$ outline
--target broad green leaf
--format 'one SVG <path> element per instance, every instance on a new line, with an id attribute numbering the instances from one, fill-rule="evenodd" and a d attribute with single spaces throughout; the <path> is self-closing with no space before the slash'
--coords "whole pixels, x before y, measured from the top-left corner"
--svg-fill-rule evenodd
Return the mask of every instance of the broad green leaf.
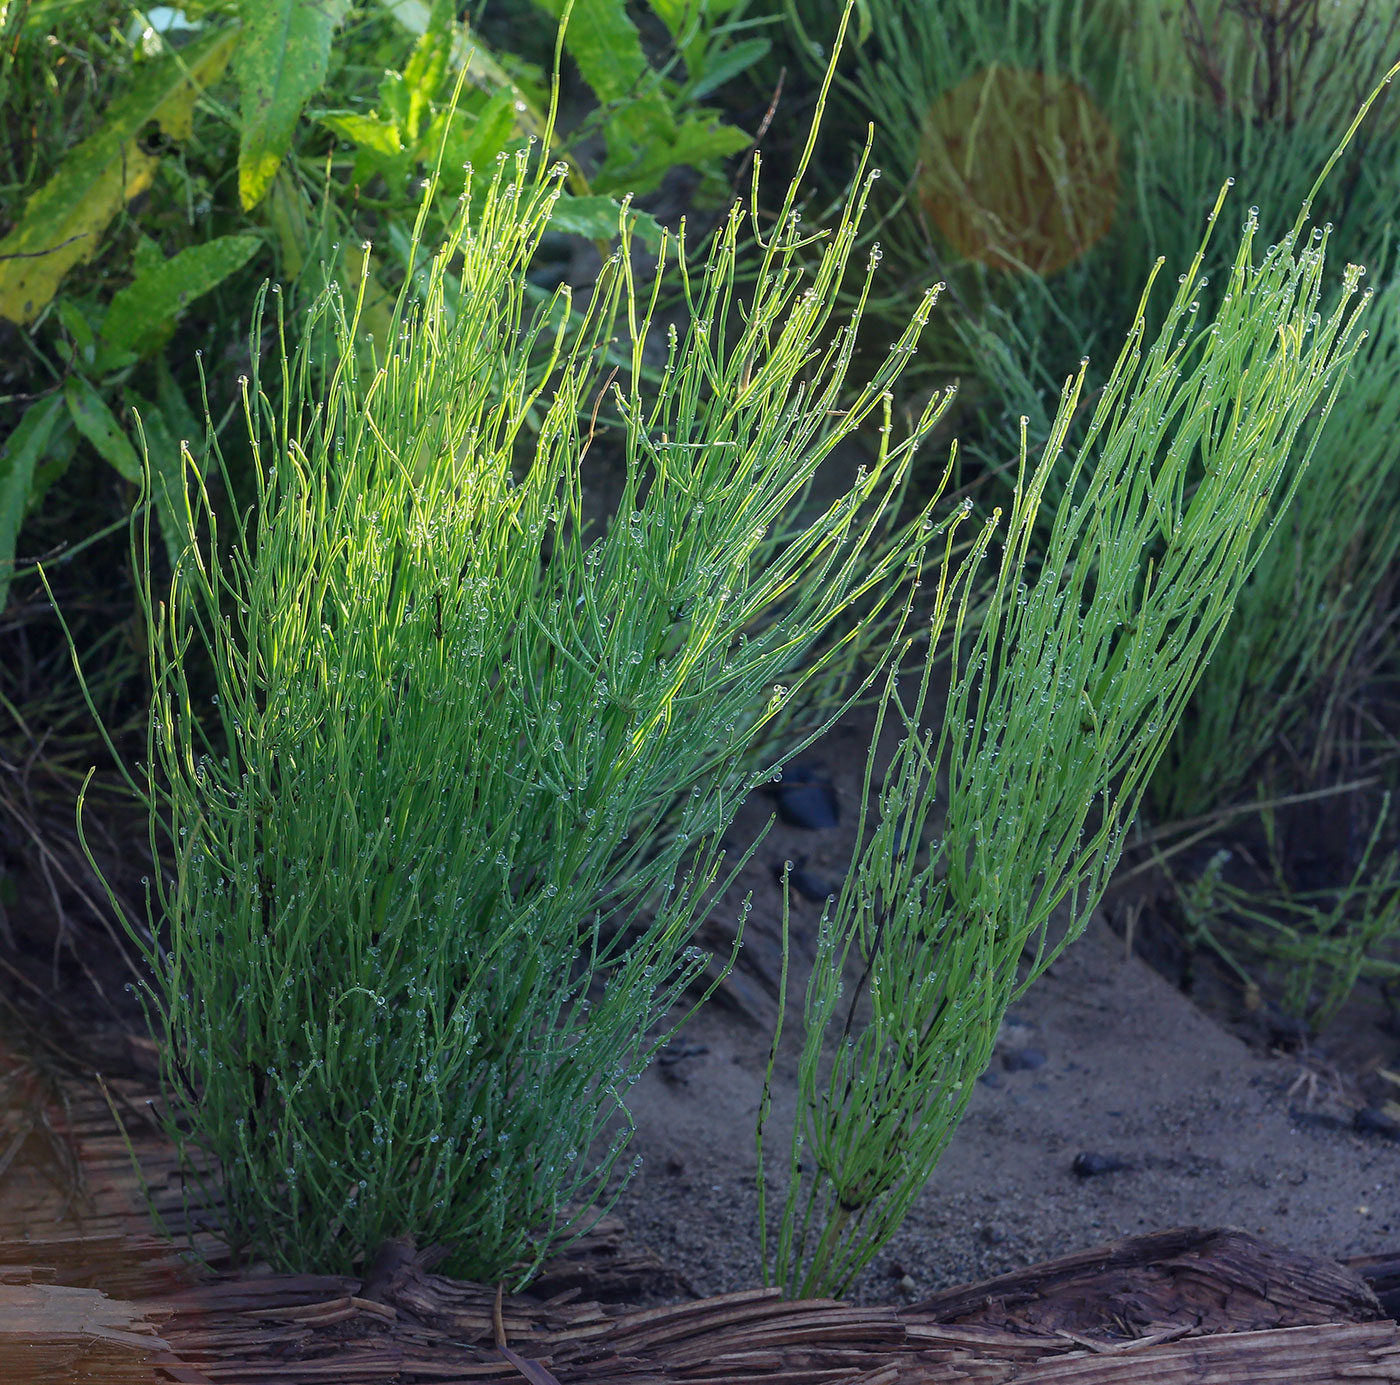
<path id="1" fill-rule="evenodd" d="M 696 12 L 693 0 L 650 0 L 650 8 L 663 22 L 674 39 L 691 20 Z"/>
<path id="2" fill-rule="evenodd" d="M 155 505 L 161 533 L 172 568 L 177 562 L 190 537 L 190 521 L 185 489 L 185 474 L 179 439 L 174 428 L 158 406 L 129 391 L 125 399 L 139 417 L 144 437 L 149 468 L 151 497 Z"/>
<path id="3" fill-rule="evenodd" d="M 139 234 L 132 256 L 133 273 L 138 276 L 156 269 L 165 262 L 165 256 L 156 241 L 143 232 Z"/>
<path id="4" fill-rule="evenodd" d="M 0 448 L 0 611 L 4 610 L 15 567 L 15 545 L 27 510 L 36 467 L 43 455 L 56 421 L 63 414 L 64 402 L 62 395 L 54 394 L 29 406 L 16 427 Z"/>
<path id="5" fill-rule="evenodd" d="M 695 111 L 681 121 L 647 60 L 638 31 L 627 14 L 625 0 L 575 0 L 564 37 L 565 47 L 599 100 L 610 109 L 605 126 L 607 154 L 602 173 L 594 181 L 593 192 L 628 191 L 643 193 L 657 186 L 668 168 L 680 164 L 702 165 L 747 146 L 748 136 L 719 122 L 711 111 Z M 557 16 L 562 15 L 563 0 L 535 0 L 540 7 Z"/>
<path id="6" fill-rule="evenodd" d="M 104 347 L 115 353 L 129 352 L 139 358 L 150 354 L 165 343 L 181 310 L 245 264 L 262 245 L 261 238 L 251 235 L 224 236 L 186 249 L 152 269 L 138 273 L 132 283 L 114 295 L 100 333 Z"/>
<path id="7" fill-rule="evenodd" d="M 351 141 L 360 149 L 382 157 L 395 157 L 404 151 L 399 125 L 375 116 L 349 112 L 326 112 L 317 114 L 318 121 L 344 139 Z"/>
<path id="8" fill-rule="evenodd" d="M 187 444 L 201 476 L 205 472 L 207 460 L 207 426 L 205 421 L 195 415 L 178 386 L 166 358 L 160 355 L 154 363 L 157 383 L 157 402 L 166 420 L 174 430 L 177 440 Z"/>
<path id="9" fill-rule="evenodd" d="M 276 236 L 281 253 L 281 274 L 289 281 L 297 279 L 311 256 L 315 234 L 310 202 L 304 190 L 285 168 L 278 172 L 263 208 L 263 217 Z"/>
<path id="10" fill-rule="evenodd" d="M 651 10 L 663 21 L 674 38 L 697 21 L 697 8 L 703 9 L 703 19 L 712 22 L 733 10 L 739 0 L 705 0 L 697 7 L 697 0 L 649 0 Z"/>
<path id="11" fill-rule="evenodd" d="M 541 135 L 545 127 L 544 100 L 537 83 L 525 78 L 516 70 L 509 71 L 482 40 L 461 23 L 452 42 L 449 61 L 453 69 L 465 68 L 468 83 L 505 100 L 498 106 L 493 102 L 480 119 L 486 122 L 489 111 L 491 124 L 482 133 L 483 145 L 497 138 L 501 113 L 509 109 L 512 131 L 527 135 Z M 380 0 L 381 6 L 408 32 L 421 37 L 427 33 L 433 21 L 432 10 L 423 0 Z M 457 167 L 466 162 L 473 162 L 479 167 L 506 146 L 510 132 L 502 136 L 484 159 L 467 153 L 457 158 L 455 145 L 449 145 L 448 156 L 451 165 Z M 571 168 L 570 186 L 582 193 L 589 191 L 585 181 L 576 168 Z M 427 141 L 435 157 L 438 146 L 430 132 Z"/>
<path id="12" fill-rule="evenodd" d="M 109 463 L 127 480 L 140 483 L 142 475 L 141 463 L 135 449 L 110 408 L 90 382 L 79 376 L 69 376 L 64 388 L 64 397 L 74 424 L 78 430 Z"/>
<path id="13" fill-rule="evenodd" d="M 561 196 L 550 213 L 550 229 L 592 239 L 610 241 L 619 234 L 619 222 L 622 209 L 619 203 L 610 197 L 596 195 L 584 197 Z M 646 245 L 654 249 L 659 247 L 664 233 L 659 223 L 649 214 L 629 209 L 626 216 L 635 234 Z"/>
<path id="14" fill-rule="evenodd" d="M 329 59 L 332 36 L 348 9 L 348 0 L 241 0 L 240 10 L 246 29 L 234 64 L 240 87 L 241 143 L 239 157 L 239 195 L 244 210 L 253 208 L 265 195 L 287 151 L 304 104 L 323 84 Z"/>
<path id="15" fill-rule="evenodd" d="M 564 36 L 564 46 L 599 101 L 609 110 L 605 128 L 608 156 L 605 167 L 669 146 L 676 133 L 675 114 L 645 56 L 638 31 L 626 11 L 625 0 L 575 0 Z M 634 185 L 613 180 L 607 189 L 595 184 L 593 191 L 626 190 L 641 193 L 651 189 L 640 182 Z M 539 6 L 556 17 L 563 15 L 563 0 L 535 0 Z"/>
<path id="16" fill-rule="evenodd" d="M 174 140 L 189 136 L 193 108 L 198 92 L 216 80 L 227 66 L 239 34 L 237 27 L 229 25 L 181 49 L 179 53 L 140 70 L 132 90 L 111 104 L 103 127 L 71 150 L 49 181 L 31 197 L 16 227 L 0 243 L 0 317 L 24 326 L 52 299 L 63 276 L 76 264 L 91 259 L 100 247 L 102 234 L 115 214 L 131 199 L 150 187 L 158 159 L 147 151 L 138 137 L 153 124 Z"/>
<path id="17" fill-rule="evenodd" d="M 626 159 L 615 157 L 611 146 L 608 159 L 594 182 L 595 187 L 604 190 L 645 190 L 655 186 L 670 168 L 680 165 L 703 166 L 747 147 L 750 137 L 739 128 L 722 122 L 709 113 L 702 112 L 689 117 L 667 143 L 636 146 L 631 152 L 633 157 Z"/>
<path id="18" fill-rule="evenodd" d="M 455 172 L 468 165 L 477 170 L 488 169 L 496 156 L 507 148 L 517 131 L 517 115 L 514 90 L 504 88 L 492 93 L 473 120 L 460 108 L 451 114 L 451 124 L 446 133 L 446 151 L 443 163 L 444 173 Z M 423 148 L 428 156 L 435 159 L 443 140 L 449 113 L 444 111 L 434 122 L 425 137 Z"/>
<path id="19" fill-rule="evenodd" d="M 686 89 L 689 100 L 698 102 L 767 56 L 772 47 L 770 39 L 754 38 L 721 49 L 713 61 L 706 63 L 701 78 Z"/>
<path id="20" fill-rule="evenodd" d="M 61 480 L 69 468 L 78 449 L 78 435 L 67 408 L 62 407 L 50 433 L 44 454 L 39 458 L 31 481 L 28 507 L 31 514 L 39 509 L 52 486 Z"/>
<path id="21" fill-rule="evenodd" d="M 60 299 L 55 306 L 56 315 L 86 363 L 91 364 L 95 358 L 96 341 L 92 328 L 81 308 L 70 299 Z"/>
<path id="22" fill-rule="evenodd" d="M 469 82 L 486 90 L 509 87 L 528 105 L 522 116 L 532 132 L 542 128 L 544 95 L 538 83 L 521 75 L 519 68 L 527 65 L 516 59 L 511 70 L 496 58 L 487 44 L 464 24 L 459 26 L 451 51 L 450 63 L 455 69 L 466 65 Z M 380 0 L 381 7 L 408 32 L 418 37 L 425 35 L 433 23 L 432 8 L 423 0 Z"/>
<path id="23" fill-rule="evenodd" d="M 643 49 L 639 32 L 627 13 L 625 0 L 574 0 L 564 38 L 565 48 L 578 66 L 580 74 L 601 102 L 644 99 L 644 91 L 651 83 L 652 74 Z M 535 0 L 539 7 L 556 19 L 562 18 L 565 0 Z M 666 107 L 654 91 L 648 105 Z"/>
<path id="24" fill-rule="evenodd" d="M 703 165 L 707 161 L 726 157 L 747 147 L 750 143 L 750 136 L 740 128 L 722 121 L 710 112 L 698 112 L 681 125 L 668 153 L 673 164 Z"/>
<path id="25" fill-rule="evenodd" d="M 379 109 L 385 117 L 402 129 L 407 127 L 410 108 L 410 97 L 408 87 L 401 72 L 386 71 L 380 83 L 378 94 L 379 100 Z"/>
<path id="26" fill-rule="evenodd" d="M 21 21 L 22 30 L 26 36 L 51 34 L 68 18 L 91 8 L 91 0 L 36 0 L 26 8 Z"/>

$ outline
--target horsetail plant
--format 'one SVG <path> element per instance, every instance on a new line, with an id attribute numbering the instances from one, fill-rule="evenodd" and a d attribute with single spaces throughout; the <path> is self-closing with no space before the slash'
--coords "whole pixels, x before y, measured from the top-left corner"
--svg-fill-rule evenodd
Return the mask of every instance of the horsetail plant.
<path id="1" fill-rule="evenodd" d="M 691 940 L 724 856 L 717 843 L 747 791 L 781 764 L 756 760 L 760 739 L 805 696 L 850 677 L 857 649 L 883 664 L 897 645 L 925 547 L 954 521 L 893 520 L 916 445 L 944 407 L 936 400 L 901 444 L 889 438 L 889 396 L 934 301 L 927 295 L 883 364 L 859 389 L 847 385 L 860 313 L 838 327 L 829 320 L 858 236 L 869 180 L 861 183 L 829 236 L 807 236 L 797 224 L 795 180 L 776 228 L 760 234 L 756 287 L 739 285 L 746 212 L 735 206 L 699 272 L 674 248 L 690 322 L 651 341 L 659 288 L 642 297 L 633 278 L 627 222 L 586 309 L 573 308 L 566 288 L 533 309 L 526 277 L 563 176 L 524 154 L 504 162 L 402 297 L 377 367 L 357 348 L 357 311 L 334 284 L 314 305 L 295 352 L 282 348 L 276 391 L 248 379 L 244 408 L 258 482 L 256 512 L 226 539 L 202 490 L 166 602 L 150 601 L 154 711 L 146 799 L 177 852 L 173 879 L 157 882 L 158 944 L 145 943 L 145 1000 L 162 1046 L 169 1129 L 189 1170 L 214 1169 L 225 1238 L 285 1269 L 343 1272 L 388 1236 L 450 1245 L 449 1272 L 523 1284 L 546 1254 L 588 1226 L 625 1179 L 626 1089 L 674 1027 L 665 1017 L 709 962 Z M 880 451 L 843 498 L 816 516 L 798 516 L 819 461 L 869 418 L 885 419 Z M 617 420 L 627 477 L 614 522 L 594 532 L 585 505 L 586 457 L 605 404 Z M 213 669 L 209 689 L 192 672 L 197 651 Z"/>
<path id="2" fill-rule="evenodd" d="M 788 1190 L 772 1255 L 764 1239 L 765 1272 L 790 1295 L 841 1293 L 888 1240 L 931 1175 L 988 1063 L 1004 1011 L 1083 929 L 1116 862 L 1147 781 L 1224 632 L 1237 595 L 1292 499 L 1358 341 L 1357 267 L 1348 267 L 1336 305 L 1321 315 L 1326 231 L 1307 229 L 1307 204 L 1290 232 L 1254 263 L 1257 215 L 1252 209 L 1214 319 L 1197 320 L 1204 243 L 1171 299 L 1160 334 L 1149 345 L 1143 324 L 1149 289 L 1077 447 L 1065 460 L 1066 500 L 1054 511 L 1047 548 L 1033 572 L 1031 542 L 1045 490 L 1084 392 L 1085 366 L 1065 384 L 1050 440 L 1033 470 L 1028 465 L 1028 428 L 1022 423 L 1020 469 L 991 599 L 975 632 L 963 623 L 968 591 L 941 591 L 933 614 L 934 646 L 951 636 L 955 671 L 945 699 L 934 698 L 930 661 L 912 697 L 889 676 L 881 715 L 904 728 L 878 797 L 878 824 L 860 845 L 834 910 L 824 915 L 807 997 Z M 934 824 L 935 798 L 946 778 L 941 821 Z"/>
<path id="3" fill-rule="evenodd" d="M 1169 744 L 1148 791 L 1148 811 L 1161 822 L 1186 820 L 1242 797 L 1275 749 L 1288 745 L 1311 787 L 1329 773 L 1337 746 L 1339 712 L 1383 662 L 1395 628 L 1387 614 L 1400 560 L 1400 479 L 1394 443 L 1400 426 L 1400 278 L 1392 273 L 1369 310 L 1370 328 L 1309 473 L 1237 601 L 1236 619 Z"/>

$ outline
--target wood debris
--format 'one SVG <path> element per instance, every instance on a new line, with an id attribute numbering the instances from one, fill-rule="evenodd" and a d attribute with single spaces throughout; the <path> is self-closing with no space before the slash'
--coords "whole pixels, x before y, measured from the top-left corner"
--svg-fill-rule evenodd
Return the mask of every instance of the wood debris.
<path id="1" fill-rule="evenodd" d="M 1358 1269 L 1388 1294 L 1400 1273 L 1398 1257 L 1374 1257 L 1353 1267 L 1285 1250 L 1238 1231 L 1185 1228 L 1132 1238 L 899 1307 L 784 1300 L 776 1290 L 760 1289 L 652 1308 L 630 1307 L 619 1299 L 677 1292 L 655 1257 L 627 1249 L 620 1221 L 609 1217 L 521 1296 L 435 1274 L 436 1252 L 387 1241 L 360 1277 L 270 1274 L 261 1266 L 236 1273 L 219 1259 L 209 1227 L 218 1210 L 187 1194 L 172 1152 L 135 1090 L 120 1093 L 125 1111 L 137 1113 L 121 1135 L 101 1094 L 71 1098 L 66 1132 L 82 1175 L 81 1196 L 19 1159 L 7 1170 L 0 1194 L 0 1381 L 174 1381 L 189 1385 L 435 1385 L 496 1381 L 529 1385 L 1051 1385 L 1287 1385 L 1400 1380 L 1400 1335 Z M 153 1235 L 128 1140 L 163 1216 L 205 1260 Z"/>

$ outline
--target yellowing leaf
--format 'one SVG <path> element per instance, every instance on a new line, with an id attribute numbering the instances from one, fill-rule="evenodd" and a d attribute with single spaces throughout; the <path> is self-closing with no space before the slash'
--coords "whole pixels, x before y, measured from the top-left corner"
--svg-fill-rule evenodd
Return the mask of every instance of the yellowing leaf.
<path id="1" fill-rule="evenodd" d="M 320 122 L 335 133 L 358 146 L 382 157 L 395 157 L 403 151 L 403 145 L 398 124 L 374 116 L 350 112 L 325 112 L 316 117 Z"/>
<path id="2" fill-rule="evenodd" d="M 239 195 L 245 211 L 258 203 L 267 191 L 291 143 L 293 133 L 306 101 L 323 85 L 329 59 L 332 35 L 346 13 L 349 0 L 241 0 L 240 13 L 246 26 L 235 66 L 240 88 L 241 143 L 239 157 Z"/>
<path id="3" fill-rule="evenodd" d="M 236 26 L 222 28 L 141 72 L 133 89 L 111 104 L 103 127 L 71 150 L 46 184 L 31 197 L 17 225 L 0 243 L 0 317 L 25 325 L 50 301 L 68 269 L 94 257 L 110 219 L 130 200 L 149 186 L 159 159 L 146 151 L 140 137 L 152 124 L 176 141 L 189 136 L 194 103 L 200 90 L 220 77 L 231 56 L 238 33 Z"/>

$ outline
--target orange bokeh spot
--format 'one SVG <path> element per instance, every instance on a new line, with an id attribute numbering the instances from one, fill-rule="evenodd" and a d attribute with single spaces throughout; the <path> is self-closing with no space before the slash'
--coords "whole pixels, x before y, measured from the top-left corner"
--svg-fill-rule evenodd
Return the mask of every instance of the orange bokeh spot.
<path id="1" fill-rule="evenodd" d="M 1050 275 L 1081 257 L 1104 235 L 1112 223 L 1118 192 L 1118 144 L 1113 130 L 1083 89 L 1067 78 L 993 64 L 942 95 L 929 112 L 924 131 L 918 193 L 926 213 L 961 255 L 999 268 Z"/>

